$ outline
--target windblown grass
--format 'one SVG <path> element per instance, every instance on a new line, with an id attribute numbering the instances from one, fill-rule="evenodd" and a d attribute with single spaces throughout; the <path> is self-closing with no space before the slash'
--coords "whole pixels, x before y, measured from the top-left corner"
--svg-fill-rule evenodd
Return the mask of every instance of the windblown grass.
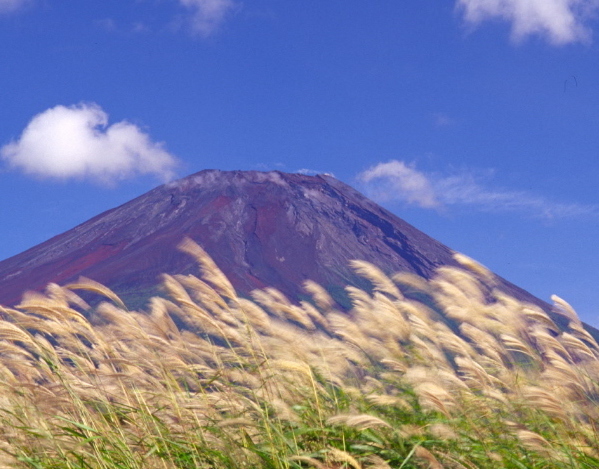
<path id="1" fill-rule="evenodd" d="M 64 287 L 49 285 L 44 295 L 29 293 L 16 308 L 0 308 L 0 466 L 30 468 L 186 468 L 372 468 L 599 468 L 599 347 L 566 302 L 556 297 L 557 306 L 571 324 L 561 331 L 544 311 L 494 290 L 492 274 L 465 256 L 456 257 L 463 269 L 443 267 L 430 282 L 403 273 L 388 279 L 379 269 L 362 261 L 352 263 L 358 273 L 373 283 L 372 292 L 347 287 L 354 308 L 348 313 L 339 312 L 326 290 L 311 281 L 304 286 L 314 301 L 295 304 L 273 289 L 255 292 L 254 301 L 237 297 L 230 283 L 198 246 L 187 240 L 182 248 L 198 260 L 203 276 L 164 276 L 164 296 L 150 299 L 147 312 L 128 311 L 122 301 L 106 287 L 86 280 Z M 76 293 L 81 290 L 103 296 L 106 301 L 92 309 Z"/>

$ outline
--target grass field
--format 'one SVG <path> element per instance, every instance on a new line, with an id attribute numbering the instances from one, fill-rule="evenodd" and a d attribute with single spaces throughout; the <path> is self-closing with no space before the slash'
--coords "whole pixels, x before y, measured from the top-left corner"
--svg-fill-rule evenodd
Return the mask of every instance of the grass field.
<path id="1" fill-rule="evenodd" d="M 45 294 L 27 294 L 16 308 L 0 308 L 0 467 L 45 468 L 186 468 L 374 468 L 599 468 L 599 347 L 567 304 L 555 296 L 556 305 L 569 320 L 567 330 L 560 330 L 540 308 L 522 303 L 494 289 L 493 275 L 466 257 L 457 255 L 463 269 L 442 267 L 430 281 L 405 273 L 388 278 L 367 262 L 354 261 L 352 267 L 372 284 L 372 292 L 347 287 L 354 308 L 348 313 L 337 311 L 327 291 L 309 281 L 305 286 L 313 301 L 294 305 L 272 288 L 255 292 L 253 301 L 237 297 L 230 283 L 199 247 L 187 240 L 181 248 L 198 260 L 200 276 L 164 276 L 164 296 L 152 298 L 146 312 L 131 312 L 112 291 L 87 279 L 65 287 L 49 285 Z M 78 296 L 82 291 L 103 297 L 105 301 L 92 309 Z"/>

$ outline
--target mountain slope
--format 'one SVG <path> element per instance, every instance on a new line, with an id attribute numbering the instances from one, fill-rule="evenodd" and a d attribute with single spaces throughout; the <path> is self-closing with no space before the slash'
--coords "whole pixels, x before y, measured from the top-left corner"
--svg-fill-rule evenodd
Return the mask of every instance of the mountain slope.
<path id="1" fill-rule="evenodd" d="M 16 304 L 25 289 L 43 289 L 48 282 L 63 284 L 83 275 L 109 286 L 131 304 L 141 307 L 148 295 L 155 293 L 160 274 L 194 273 L 197 269 L 193 260 L 175 248 L 185 236 L 192 238 L 208 252 L 242 295 L 247 295 L 254 289 L 272 285 L 294 300 L 304 295 L 302 284 L 306 279 L 314 280 L 330 290 L 337 301 L 344 303 L 343 287 L 348 284 L 365 285 L 348 266 L 350 259 L 362 259 L 377 265 L 387 274 L 402 271 L 412 272 L 429 279 L 437 265 L 456 265 L 452 250 L 426 235 L 333 177 L 296 174 L 206 170 L 174 182 L 160 186 L 125 204 L 103 213 L 76 227 L 20 254 L 0 262 L 0 304 Z M 547 304 L 501 278 L 500 288 L 521 300 L 531 302 L 547 309 Z"/>

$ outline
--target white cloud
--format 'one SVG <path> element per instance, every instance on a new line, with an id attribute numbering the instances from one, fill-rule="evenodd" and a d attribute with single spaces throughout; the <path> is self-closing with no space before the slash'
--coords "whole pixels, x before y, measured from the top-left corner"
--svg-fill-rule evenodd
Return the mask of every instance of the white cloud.
<path id="1" fill-rule="evenodd" d="M 401 161 L 394 160 L 386 163 L 380 163 L 358 175 L 358 179 L 365 184 L 366 192 L 375 199 L 381 201 L 398 201 L 430 209 L 438 209 L 450 207 L 465 207 L 484 212 L 517 212 L 538 218 L 550 219 L 561 218 L 570 218 L 599 215 L 599 206 L 589 205 L 556 203 L 541 196 L 525 191 L 486 187 L 482 177 L 469 173 L 445 176 L 437 174 L 427 174 L 416 169 L 414 165 L 408 165 Z"/>
<path id="2" fill-rule="evenodd" d="M 387 163 L 381 163 L 365 171 L 359 175 L 359 179 L 368 184 L 373 196 L 379 200 L 392 200 L 397 199 L 426 208 L 434 208 L 439 207 L 440 203 L 435 192 L 435 190 L 428 177 L 414 168 L 413 165 L 407 165 L 402 161 L 393 160 Z"/>
<path id="3" fill-rule="evenodd" d="M 585 24 L 593 15 L 599 7 L 599 2 L 595 0 L 457 0 L 457 7 L 462 10 L 466 21 L 472 24 L 477 24 L 490 19 L 500 19 L 510 22 L 512 27 L 512 38 L 517 41 L 531 35 L 539 35 L 544 37 L 554 44 L 563 44 L 575 42 L 587 42 L 591 36 L 591 31 Z"/>
<path id="4" fill-rule="evenodd" d="M 12 142 L 0 148 L 0 157 L 7 162 L 9 166 L 35 176 L 62 179 L 79 178 L 89 178 L 105 183 L 110 183 L 139 174 L 153 174 L 164 180 L 172 179 L 177 160 L 164 149 L 162 144 L 153 142 L 147 134 L 131 123 L 123 121 L 108 126 L 108 116 L 97 104 L 81 104 L 68 107 L 60 105 L 36 115 L 29 123 L 18 140 Z"/>
<path id="5" fill-rule="evenodd" d="M 181 4 L 192 11 L 192 28 L 194 32 L 205 37 L 209 36 L 215 32 L 220 26 L 226 17 L 238 4 L 232 0 L 178 0 Z"/>
<path id="6" fill-rule="evenodd" d="M 29 1 L 27 0 L 0 0 L 0 13 L 3 12 L 9 12 L 14 11 L 25 5 Z"/>

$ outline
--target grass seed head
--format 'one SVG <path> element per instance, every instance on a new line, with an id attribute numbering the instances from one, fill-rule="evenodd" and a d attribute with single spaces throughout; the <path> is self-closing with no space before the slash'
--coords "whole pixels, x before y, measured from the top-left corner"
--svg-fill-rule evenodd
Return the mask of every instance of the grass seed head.
<path id="1" fill-rule="evenodd" d="M 495 278 L 494 274 L 487 268 L 473 259 L 461 253 L 455 252 L 453 255 L 454 260 L 458 262 L 462 266 L 487 281 L 493 282 Z"/>
<path id="2" fill-rule="evenodd" d="M 112 290 L 100 283 L 88 278 L 84 277 L 80 277 L 76 283 L 69 284 L 64 287 L 69 290 L 82 290 L 91 292 L 105 297 L 109 299 L 115 303 L 119 307 L 125 310 L 127 309 L 125 305 L 121 299 Z"/>
<path id="3" fill-rule="evenodd" d="M 375 454 L 371 455 L 369 455 L 366 459 L 367 466 L 364 466 L 368 469 L 392 469 L 390 465 L 381 457 Z"/>
<path id="4" fill-rule="evenodd" d="M 384 274 L 382 270 L 372 264 L 362 260 L 351 260 L 349 264 L 357 274 L 368 280 L 373 284 L 375 291 L 388 294 L 393 298 L 399 300 L 403 299 L 403 295 L 391 279 Z"/>
<path id="5" fill-rule="evenodd" d="M 178 246 L 178 249 L 194 258 L 198 263 L 202 273 L 202 277 L 214 287 L 218 293 L 223 295 L 228 298 L 235 299 L 237 296 L 233 287 L 228 279 L 204 249 L 195 242 L 189 238 L 185 238 Z"/>
<path id="6" fill-rule="evenodd" d="M 352 455 L 345 451 L 334 448 L 329 448 L 326 454 L 326 458 L 328 462 L 342 463 L 346 464 L 354 469 L 362 469 L 361 465 Z"/>
<path id="7" fill-rule="evenodd" d="M 417 446 L 415 452 L 414 450 L 414 455 L 416 459 L 428 464 L 429 469 L 444 469 L 444 467 L 430 451 L 425 448 L 421 446 Z"/>
<path id="8" fill-rule="evenodd" d="M 318 469 L 329 469 L 329 466 L 326 465 L 317 459 L 310 457 L 306 456 L 302 456 L 296 455 L 298 456 L 293 456 L 288 459 L 291 461 L 296 461 L 307 464 Z"/>
<path id="9" fill-rule="evenodd" d="M 322 286 L 315 282 L 311 280 L 306 280 L 303 285 L 304 290 L 310 295 L 318 307 L 323 311 L 329 311 L 334 309 L 335 303 L 330 294 Z"/>
<path id="10" fill-rule="evenodd" d="M 364 414 L 355 415 L 349 414 L 340 414 L 327 419 L 327 425 L 343 425 L 361 430 L 384 427 L 385 428 L 392 428 L 390 424 L 383 420 L 375 416 Z"/>
<path id="11" fill-rule="evenodd" d="M 554 311 L 559 314 L 563 315 L 573 322 L 580 324 L 582 324 L 576 312 L 572 306 L 567 302 L 558 296 L 554 294 L 555 295 L 551 295 L 551 299 L 554 303 Z"/>

